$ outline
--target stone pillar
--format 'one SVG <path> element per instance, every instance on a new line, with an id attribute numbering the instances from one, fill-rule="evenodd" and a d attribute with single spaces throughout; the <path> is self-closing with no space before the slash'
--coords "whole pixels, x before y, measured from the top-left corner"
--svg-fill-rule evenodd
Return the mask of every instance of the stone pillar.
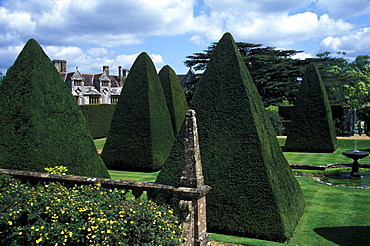
<path id="1" fill-rule="evenodd" d="M 186 114 L 186 127 L 184 147 L 184 159 L 183 168 L 180 186 L 185 187 L 194 188 L 198 190 L 201 190 L 205 188 L 202 170 L 199 146 L 198 141 L 198 134 L 195 114 L 195 110 L 189 110 Z M 183 245 L 189 245 L 201 246 L 210 245 L 209 241 L 209 237 L 207 233 L 206 218 L 206 192 L 202 192 L 201 195 L 190 198 L 190 199 L 182 197 L 180 203 L 180 208 L 182 212 L 181 217 L 184 223 L 183 226 L 187 226 L 187 230 L 183 230 L 186 235 L 182 235 L 188 240 Z"/>

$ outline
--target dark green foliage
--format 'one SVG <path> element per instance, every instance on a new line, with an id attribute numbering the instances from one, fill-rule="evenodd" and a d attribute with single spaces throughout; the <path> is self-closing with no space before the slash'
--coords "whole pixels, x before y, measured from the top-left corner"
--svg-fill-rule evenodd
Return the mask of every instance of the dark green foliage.
<path id="1" fill-rule="evenodd" d="M 59 165 L 65 166 L 76 175 L 99 177 L 109 177 L 106 167 L 98 155 L 87 125 L 82 113 L 73 96 L 50 60 L 39 45 L 34 39 L 30 39 L 25 46 L 13 65 L 9 68 L 1 86 L 0 107 L 0 168 L 44 172 L 44 168 Z"/>
<path id="2" fill-rule="evenodd" d="M 173 215 L 173 209 L 157 205 L 153 202 L 143 198 L 125 200 L 126 191 L 122 190 L 104 188 L 99 185 L 76 185 L 69 188 L 59 183 L 38 184 L 37 186 L 32 186 L 28 183 L 24 184 L 5 175 L 0 175 L 0 245 L 25 245 L 29 246 L 38 245 L 48 246 L 53 245 L 131 245 L 158 245 L 169 246 L 180 245 L 181 241 L 180 236 L 179 218 Z"/>
<path id="3" fill-rule="evenodd" d="M 181 87 L 180 82 L 175 72 L 170 66 L 166 65 L 160 70 L 159 75 L 169 111 L 171 119 L 173 131 L 175 136 L 176 136 L 181 125 L 185 117 L 186 112 L 188 109 L 188 107 L 184 92 Z"/>
<path id="4" fill-rule="evenodd" d="M 279 115 L 278 111 L 278 107 L 274 106 L 272 106 L 267 108 L 266 109 L 267 117 L 269 118 L 271 122 L 276 135 L 276 136 L 280 136 L 284 131 L 283 123 L 283 118 Z"/>
<path id="5" fill-rule="evenodd" d="M 207 195 L 207 220 L 209 231 L 214 232 L 279 241 L 284 241 L 290 237 L 304 209 L 304 202 L 302 192 L 279 146 L 272 126 L 267 116 L 260 97 L 231 35 L 227 33 L 223 37 L 216 48 L 204 74 L 200 80 L 190 106 L 196 111 L 199 136 L 199 142 L 205 183 L 213 188 Z M 166 183 L 179 183 L 183 158 L 183 137 L 179 134 L 174 144 L 171 154 L 158 176 L 157 182 Z"/>
<path id="6" fill-rule="evenodd" d="M 123 88 L 112 119 L 109 134 L 105 145 L 101 155 L 105 163 L 109 169 L 135 171 L 152 171 L 159 170 L 162 166 L 167 157 L 172 145 L 174 139 L 170 116 L 159 77 L 152 61 L 146 53 L 141 53 L 132 66 Z"/>
<path id="7" fill-rule="evenodd" d="M 301 87 L 297 96 L 294 109 L 292 113 L 292 121 L 287 134 L 287 138 L 285 146 L 285 151 L 305 152 L 333 152 L 337 147 L 337 141 L 333 122 L 331 109 L 324 85 L 318 70 L 315 64 L 311 63 L 308 67 L 302 81 Z"/>
<path id="8" fill-rule="evenodd" d="M 337 136 L 347 136 L 346 132 L 344 131 L 345 125 L 344 127 L 345 121 L 345 117 L 343 107 L 342 105 L 332 104 L 330 106 L 332 114 L 332 118 L 334 122 L 335 131 Z M 294 106 L 279 106 L 278 109 L 279 115 L 283 118 L 283 122 L 286 124 L 290 125 L 292 117 L 292 113 L 294 108 Z M 287 131 L 289 127 L 288 127 L 284 129 L 284 132 L 288 132 Z"/>
<path id="9" fill-rule="evenodd" d="M 0 74 L 0 86 L 5 76 L 1 71 Z"/>
<path id="10" fill-rule="evenodd" d="M 115 108 L 116 104 L 99 104 L 95 105 L 81 105 L 80 107 L 89 127 L 90 131 L 91 134 L 94 139 L 107 137 L 109 132 L 110 124 Z"/>

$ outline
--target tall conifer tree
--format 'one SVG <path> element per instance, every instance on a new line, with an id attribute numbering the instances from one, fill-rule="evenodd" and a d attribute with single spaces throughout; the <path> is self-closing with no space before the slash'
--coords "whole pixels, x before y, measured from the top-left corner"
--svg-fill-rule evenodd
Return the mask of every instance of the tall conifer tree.
<path id="1" fill-rule="evenodd" d="M 304 209 L 304 202 L 302 192 L 277 142 L 273 128 L 267 116 L 260 97 L 239 52 L 231 34 L 226 33 L 219 42 L 203 75 L 197 85 L 197 89 L 191 102 L 191 108 L 196 110 L 199 136 L 199 144 L 205 184 L 210 185 L 212 189 L 207 196 L 207 224 L 209 231 L 264 239 L 276 241 L 284 241 L 290 237 Z M 179 134 L 169 157 L 157 178 L 157 182 L 166 183 L 179 183 L 183 158 L 183 137 Z"/>
<path id="2" fill-rule="evenodd" d="M 335 151 L 337 147 L 337 140 L 329 101 L 323 81 L 317 67 L 314 63 L 310 63 L 308 66 L 303 78 L 297 97 L 293 111 L 291 125 L 288 130 L 285 147 L 285 151 L 310 152 L 326 152 L 330 153 Z"/>
<path id="3" fill-rule="evenodd" d="M 153 63 L 147 53 L 143 52 L 137 58 L 131 68 L 120 96 L 111 122 L 110 129 L 107 140 L 101 155 L 105 163 L 109 169 L 137 171 L 155 171 L 160 169 L 167 157 L 172 145 L 174 138 L 169 111 L 166 102 L 160 80 Z"/>
<path id="4" fill-rule="evenodd" d="M 181 87 L 179 79 L 176 74 L 174 70 L 168 65 L 166 65 L 160 70 L 159 75 L 169 111 L 171 118 L 172 126 L 175 136 L 176 136 L 185 118 L 185 115 L 188 109 L 188 107 L 184 92 Z"/>
<path id="5" fill-rule="evenodd" d="M 71 174 L 96 177 L 109 177 L 106 167 L 98 155 L 84 117 L 73 96 L 50 60 L 39 45 L 34 39 L 30 39 L 25 46 L 12 66 L 8 69 L 7 74 L 1 86 L 0 105 L 0 168 L 44 172 L 44 168 L 62 165 L 67 167 Z"/>

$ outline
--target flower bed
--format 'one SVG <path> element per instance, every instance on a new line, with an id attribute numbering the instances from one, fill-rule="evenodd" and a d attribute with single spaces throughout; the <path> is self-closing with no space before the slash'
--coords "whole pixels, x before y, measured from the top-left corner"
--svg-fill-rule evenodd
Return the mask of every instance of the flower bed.
<path id="1" fill-rule="evenodd" d="M 107 189 L 98 185 L 76 185 L 69 188 L 58 183 L 47 183 L 34 186 L 22 183 L 3 174 L 0 178 L 0 245 L 139 245 L 177 245 L 181 244 L 179 220 L 173 213 L 172 208 L 155 205 L 155 203 L 142 198 L 135 200 L 125 200 L 126 191 L 115 189 Z"/>

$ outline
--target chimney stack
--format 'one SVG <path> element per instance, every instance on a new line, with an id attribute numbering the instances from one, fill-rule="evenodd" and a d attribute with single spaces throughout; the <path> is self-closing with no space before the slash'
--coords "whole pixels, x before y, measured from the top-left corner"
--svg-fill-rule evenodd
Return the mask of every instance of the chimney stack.
<path id="1" fill-rule="evenodd" d="M 122 66 L 118 66 L 118 74 L 119 78 L 122 78 Z"/>
<path id="2" fill-rule="evenodd" d="M 103 66 L 103 73 L 106 73 L 104 74 L 109 75 L 109 66 Z"/>
<path id="3" fill-rule="evenodd" d="M 65 73 L 66 71 L 66 65 L 67 61 L 65 60 L 53 60 L 53 63 L 58 72 L 62 72 Z"/>

